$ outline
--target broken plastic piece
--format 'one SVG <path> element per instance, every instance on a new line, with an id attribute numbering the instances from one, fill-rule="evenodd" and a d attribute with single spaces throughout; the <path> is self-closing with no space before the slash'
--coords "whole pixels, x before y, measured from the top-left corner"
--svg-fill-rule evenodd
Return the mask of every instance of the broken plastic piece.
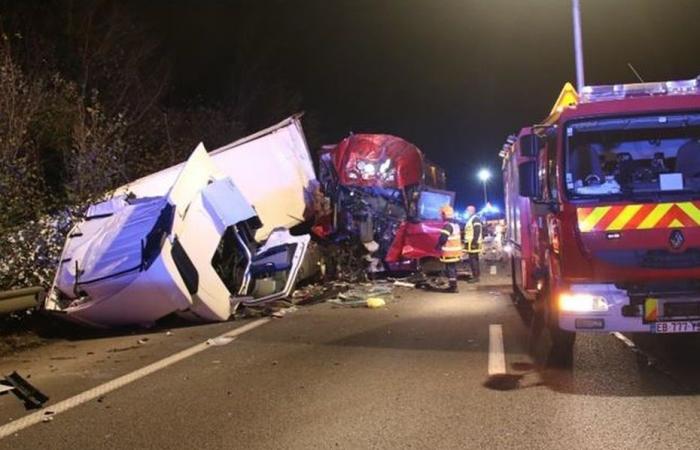
<path id="1" fill-rule="evenodd" d="M 367 302 L 367 307 L 371 309 L 375 309 L 383 307 L 386 303 L 385 302 L 382 298 L 376 297 L 371 297 L 367 299 L 366 304 Z"/>
<path id="2" fill-rule="evenodd" d="M 25 408 L 30 409 L 36 409 L 41 407 L 49 398 L 29 383 L 15 371 L 11 374 L 5 377 L 3 384 L 12 386 L 13 388 L 12 392 L 20 399 L 24 401 Z"/>
<path id="3" fill-rule="evenodd" d="M 219 337 L 209 339 L 205 342 L 209 345 L 220 346 L 226 345 L 235 340 L 235 337 L 223 336 L 219 336 Z"/>

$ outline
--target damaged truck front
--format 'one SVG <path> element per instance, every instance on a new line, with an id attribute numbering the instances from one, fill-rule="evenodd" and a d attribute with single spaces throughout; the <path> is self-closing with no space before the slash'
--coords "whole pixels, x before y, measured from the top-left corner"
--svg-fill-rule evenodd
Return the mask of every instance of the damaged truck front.
<path id="1" fill-rule="evenodd" d="M 307 192 L 314 187 L 315 177 L 301 129 L 295 117 L 276 126 L 210 154 L 200 145 L 185 163 L 147 177 L 118 190 L 109 200 L 91 206 L 67 238 L 53 287 L 43 305 L 43 310 L 83 324 L 100 327 L 150 325 L 159 319 L 172 314 L 198 321 L 226 321 L 241 303 L 256 304 L 288 296 L 307 265 L 310 235 L 293 236 L 288 229 L 302 222 L 307 210 Z M 279 163 L 271 168 L 264 163 L 271 159 Z"/>
<path id="2" fill-rule="evenodd" d="M 376 270 L 416 270 L 420 262 L 438 257 L 435 247 L 441 227 L 439 209 L 446 204 L 453 205 L 455 193 L 445 191 L 445 171 L 427 160 L 423 154 L 415 145 L 395 136 L 378 134 L 356 134 L 348 137 L 336 145 L 324 147 L 320 155 L 320 169 L 319 176 L 325 195 L 331 199 L 331 207 L 326 215 L 318 220 L 313 232 L 320 236 L 335 239 L 352 239 L 361 242 L 372 256 L 382 263 Z"/>

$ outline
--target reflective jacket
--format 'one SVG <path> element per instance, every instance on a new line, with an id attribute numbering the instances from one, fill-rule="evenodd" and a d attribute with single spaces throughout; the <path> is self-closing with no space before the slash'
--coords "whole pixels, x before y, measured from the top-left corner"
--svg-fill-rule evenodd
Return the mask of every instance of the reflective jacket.
<path id="1" fill-rule="evenodd" d="M 465 226 L 464 240 L 465 242 L 465 249 L 467 253 L 480 253 L 482 248 L 483 238 L 482 222 L 478 215 L 474 214 L 469 218 Z"/>
<path id="2" fill-rule="evenodd" d="M 440 260 L 445 263 L 460 262 L 463 251 L 460 240 L 460 229 L 459 224 L 452 222 L 447 222 L 441 230 L 441 233 L 447 237 L 441 247 L 441 256 Z"/>

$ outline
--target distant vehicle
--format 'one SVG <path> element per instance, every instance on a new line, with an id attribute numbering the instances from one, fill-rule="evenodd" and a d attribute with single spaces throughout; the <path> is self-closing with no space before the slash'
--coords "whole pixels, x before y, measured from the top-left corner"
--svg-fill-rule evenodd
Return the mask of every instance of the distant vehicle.
<path id="1" fill-rule="evenodd" d="M 551 332 L 555 352 L 564 356 L 570 355 L 577 331 L 664 333 L 700 332 L 700 82 L 693 80 L 585 87 L 579 95 L 569 83 L 565 86 L 549 116 L 541 123 L 525 128 L 508 140 L 502 151 L 508 243 L 512 248 L 513 288 L 520 297 L 533 302 L 537 316 Z"/>
<path id="2" fill-rule="evenodd" d="M 335 145 L 325 146 L 320 155 L 319 180 L 326 195 L 331 198 L 332 211 L 325 217 L 320 218 L 316 231 L 320 236 L 349 237 L 364 243 L 389 270 L 404 270 L 415 269 L 420 260 L 440 257 L 435 247 L 442 224 L 439 211 L 444 204 L 454 204 L 454 193 L 445 190 L 445 171 L 429 161 L 415 145 L 395 136 L 379 134 L 353 134 Z"/>

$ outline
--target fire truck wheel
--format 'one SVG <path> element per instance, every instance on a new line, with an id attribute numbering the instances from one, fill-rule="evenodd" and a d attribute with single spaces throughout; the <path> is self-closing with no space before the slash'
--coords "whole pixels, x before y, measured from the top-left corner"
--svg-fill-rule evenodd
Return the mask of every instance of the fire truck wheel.
<path id="1" fill-rule="evenodd" d="M 551 342 L 551 346 L 548 353 L 546 362 L 548 366 L 559 367 L 570 367 L 573 363 L 573 351 L 576 334 L 573 332 L 562 330 L 558 325 L 557 311 L 548 286 L 538 296 L 533 314 L 533 323 L 539 320 L 542 331 L 547 333 Z"/>
<path id="2" fill-rule="evenodd" d="M 516 268 L 515 263 L 515 259 L 512 255 L 510 259 L 511 271 L 512 295 L 512 300 L 516 306 L 521 306 L 527 303 L 520 290 L 517 284 L 515 272 Z"/>

